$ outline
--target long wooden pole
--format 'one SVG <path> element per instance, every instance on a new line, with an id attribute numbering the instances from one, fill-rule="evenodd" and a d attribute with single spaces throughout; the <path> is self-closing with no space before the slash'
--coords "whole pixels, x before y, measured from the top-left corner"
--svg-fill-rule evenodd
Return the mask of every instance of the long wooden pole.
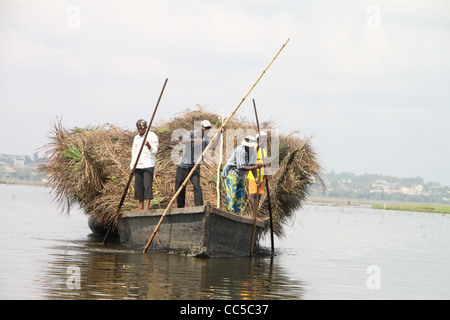
<path id="1" fill-rule="evenodd" d="M 254 219 L 252 235 L 250 257 L 252 257 L 253 251 L 254 238 L 256 226 L 257 212 L 259 205 L 259 190 L 260 186 L 257 186 L 256 203 L 254 210 Z M 272 255 L 274 252 L 273 226 L 271 206 L 269 189 L 268 185 L 268 181 L 265 181 L 266 186 L 268 198 L 269 212 L 270 221 L 271 241 L 271 245 Z M 260 129 L 258 115 L 255 101 L 253 98 L 253 104 L 255 115 L 257 126 L 258 134 L 261 142 L 261 133 Z M 262 159 L 262 163 L 265 164 L 265 157 L 263 148 L 260 145 Z M 259 179 L 261 182 L 261 177 L 262 167 L 259 171 Z"/>
<path id="2" fill-rule="evenodd" d="M 223 135 L 221 135 L 220 148 L 219 157 L 219 161 L 217 169 L 217 183 L 216 187 L 217 197 L 217 208 L 221 209 L 220 208 L 220 171 L 222 162 L 223 152 Z M 224 110 L 222 106 L 222 124 L 224 120 Z"/>
<path id="3" fill-rule="evenodd" d="M 117 210 L 114 216 L 114 220 L 119 215 L 123 204 L 125 199 L 130 185 L 135 171 L 139 160 L 149 132 L 153 121 L 160 102 L 168 80 L 168 78 L 166 78 L 162 89 L 155 107 L 151 118 L 149 123 L 142 143 L 135 162 L 131 172 L 121 199 L 118 206 Z M 106 242 L 108 235 L 110 231 L 111 227 L 108 230 L 103 242 L 104 243 Z"/>
<path id="4" fill-rule="evenodd" d="M 259 190 L 260 186 L 258 184 L 255 197 L 255 201 L 253 205 L 253 214 L 254 218 L 252 231 L 251 242 L 250 258 L 252 257 L 253 253 L 254 241 L 256 226 L 257 214 L 259 203 Z M 261 138 L 259 122 L 256 106 L 254 98 L 253 100 L 253 104 L 255 115 L 256 120 L 259 139 L 261 142 Z M 260 180 L 261 176 L 262 168 L 264 167 L 261 167 L 258 171 L 258 181 L 261 182 Z M 260 147 L 262 156 L 264 157 L 262 148 L 259 146 Z M 262 161 L 263 165 L 264 163 L 264 158 Z"/>
<path id="5" fill-rule="evenodd" d="M 262 77 L 275 60 L 286 45 L 290 39 L 287 40 L 280 49 L 275 56 L 257 79 L 235 108 L 230 115 L 222 124 L 220 128 L 205 148 L 201 155 L 192 169 L 184 181 L 170 201 L 165 210 L 153 232 L 143 251 L 145 253 L 146 253 L 156 234 L 163 220 L 167 214 L 170 210 L 175 200 L 186 185 L 192 175 L 202 160 L 203 157 L 209 149 L 212 144 L 223 130 L 226 126 L 228 122 L 236 112 Z"/>
<path id="6" fill-rule="evenodd" d="M 269 186 L 269 182 L 267 179 L 266 183 L 266 187 L 268 200 L 269 214 L 270 225 L 271 239 L 271 250 L 273 256 L 274 254 L 274 239 L 273 222 L 272 209 L 271 205 L 270 196 Z"/>

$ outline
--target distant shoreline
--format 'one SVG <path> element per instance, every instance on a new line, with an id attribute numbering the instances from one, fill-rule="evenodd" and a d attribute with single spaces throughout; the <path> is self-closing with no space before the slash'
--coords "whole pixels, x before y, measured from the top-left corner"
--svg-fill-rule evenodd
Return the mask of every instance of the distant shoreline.
<path id="1" fill-rule="evenodd" d="M 322 197 L 308 197 L 303 204 L 308 205 L 331 206 L 342 207 L 353 207 L 368 208 L 380 210 L 411 211 L 410 212 L 436 213 L 445 214 L 450 214 L 450 205 L 422 203 L 415 203 L 411 202 L 407 203 L 403 203 L 394 201 L 388 201 L 357 199 L 330 198 Z M 46 182 L 42 181 L 12 180 L 0 180 L 0 184 L 9 185 L 46 186 Z"/>
<path id="2" fill-rule="evenodd" d="M 436 213 L 445 214 L 450 214 L 450 205 L 439 204 L 421 203 L 414 203 L 412 202 L 404 203 L 393 201 L 375 201 L 360 199 L 352 199 L 330 198 L 319 198 L 311 197 L 306 200 L 304 204 L 311 205 L 336 206 L 337 207 L 358 207 L 375 209 L 380 210 L 411 211 L 410 212 Z"/>
<path id="3" fill-rule="evenodd" d="M 28 185 L 45 186 L 46 184 L 46 182 L 42 181 L 37 181 L 19 180 L 0 180 L 0 184 L 11 185 Z"/>

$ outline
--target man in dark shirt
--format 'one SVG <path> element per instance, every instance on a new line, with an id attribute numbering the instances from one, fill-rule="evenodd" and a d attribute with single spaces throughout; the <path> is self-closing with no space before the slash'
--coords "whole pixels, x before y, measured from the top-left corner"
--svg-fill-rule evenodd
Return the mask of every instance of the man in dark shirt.
<path id="1" fill-rule="evenodd" d="M 182 156 L 177 166 L 175 184 L 175 190 L 177 191 L 183 183 L 196 163 L 206 147 L 210 143 L 211 139 L 207 134 L 211 127 L 211 123 L 207 120 L 203 120 L 201 123 L 201 130 L 192 130 L 184 135 L 181 142 L 185 145 Z M 189 181 L 193 184 L 194 192 L 194 200 L 195 206 L 199 206 L 203 205 L 202 189 L 200 183 L 200 166 L 197 166 Z M 185 192 L 186 186 L 180 192 L 177 198 L 177 205 L 179 209 L 185 206 Z M 217 139 L 211 147 L 211 149 L 214 149 L 220 139 Z"/>

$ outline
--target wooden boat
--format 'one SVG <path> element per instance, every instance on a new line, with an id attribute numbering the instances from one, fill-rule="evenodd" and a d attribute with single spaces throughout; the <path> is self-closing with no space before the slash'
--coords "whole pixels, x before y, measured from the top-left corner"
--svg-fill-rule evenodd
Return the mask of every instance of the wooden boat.
<path id="1" fill-rule="evenodd" d="M 194 207 L 180 208 L 172 208 L 164 219 L 148 250 L 159 250 L 179 253 L 201 257 L 237 257 L 250 255 L 251 239 L 254 219 L 242 216 L 212 207 L 208 205 Z M 127 246 L 139 249 L 144 248 L 164 212 L 164 209 L 153 209 L 148 211 L 128 211 L 121 214 L 118 221 L 118 231 L 121 242 Z M 255 239 L 256 240 L 266 225 L 262 220 L 256 219 Z"/>

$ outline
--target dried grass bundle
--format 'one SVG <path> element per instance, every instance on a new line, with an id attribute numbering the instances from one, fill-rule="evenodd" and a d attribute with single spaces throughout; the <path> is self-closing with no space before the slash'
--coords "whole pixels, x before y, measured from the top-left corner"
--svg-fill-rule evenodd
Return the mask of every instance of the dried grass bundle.
<path id="1" fill-rule="evenodd" d="M 73 205 L 79 205 L 87 213 L 106 226 L 116 224 L 114 217 L 121 197 L 127 183 L 132 141 L 136 133 L 110 125 L 91 127 L 83 129 L 77 128 L 69 131 L 58 121 L 53 127 L 49 144 L 44 147 L 46 162 L 40 165 L 39 170 L 47 176 L 48 184 L 52 189 L 56 200 L 62 210 L 68 213 Z M 279 237 L 283 236 L 283 228 L 294 216 L 296 211 L 301 207 L 311 185 L 315 181 L 321 181 L 320 176 L 321 169 L 309 140 L 301 139 L 291 134 L 279 136 L 279 169 L 275 175 L 270 177 L 269 183 L 275 234 Z M 172 120 L 161 123 L 151 128 L 157 135 L 160 143 L 154 175 L 153 193 L 155 198 L 151 201 L 152 208 L 165 208 L 175 192 L 175 179 L 176 165 L 171 158 L 172 151 L 179 141 L 173 139 L 174 130 L 181 129 L 192 130 L 194 121 L 209 120 L 215 128 L 220 126 L 222 119 L 217 115 L 200 107 L 196 110 L 188 110 L 175 116 Z M 201 166 L 201 181 L 204 201 L 216 205 L 217 162 L 208 163 L 207 158 Z M 256 130 L 256 126 L 243 119 L 236 118 L 229 121 L 226 130 L 233 129 Z M 267 194 L 263 194 L 257 216 L 264 220 L 268 220 L 269 212 Z M 137 207 L 137 202 L 133 199 L 134 187 L 132 183 L 122 208 L 126 211 Z M 192 184 L 187 183 L 186 206 L 194 206 Z M 226 200 L 225 196 L 224 179 L 220 178 L 221 208 L 225 207 Z M 251 216 L 251 209 L 248 203 L 242 213 Z M 261 128 L 271 128 L 271 123 L 261 123 Z M 222 168 L 227 159 L 224 151 Z"/>

